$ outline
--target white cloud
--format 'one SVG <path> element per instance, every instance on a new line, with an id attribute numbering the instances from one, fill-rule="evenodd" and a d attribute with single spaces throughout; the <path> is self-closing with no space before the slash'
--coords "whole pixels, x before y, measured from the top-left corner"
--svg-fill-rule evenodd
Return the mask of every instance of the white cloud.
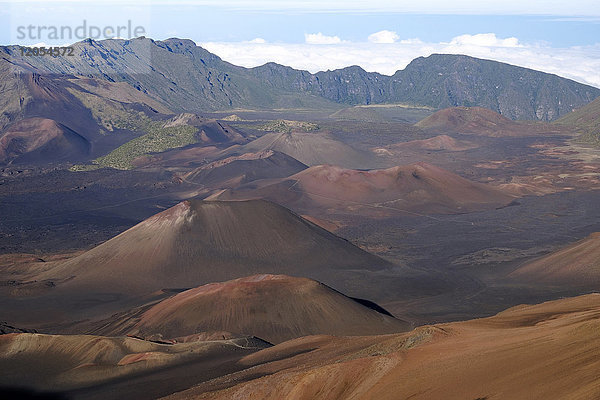
<path id="1" fill-rule="evenodd" d="M 413 59 L 420 56 L 428 56 L 434 53 L 461 54 L 504 62 L 556 74 L 584 83 L 600 87 L 600 44 L 567 48 L 553 48 L 547 45 L 521 43 L 515 38 L 500 38 L 493 34 L 463 35 L 454 38 L 447 42 L 427 43 L 417 39 L 400 40 L 382 46 L 367 42 L 328 41 L 337 45 L 334 52 L 329 46 L 321 46 L 322 41 L 309 42 L 301 44 L 283 43 L 252 43 L 244 42 L 228 43 L 224 42 L 201 43 L 200 45 L 230 62 L 248 67 L 258 66 L 271 61 L 312 72 L 341 68 L 352 65 L 359 65 L 368 71 L 374 71 L 389 75 L 405 67 Z"/>
<path id="2" fill-rule="evenodd" d="M 374 43 L 392 43 L 396 42 L 400 38 L 398 34 L 396 32 L 387 30 L 383 30 L 372 34 L 368 36 L 368 41 Z"/>
<path id="3" fill-rule="evenodd" d="M 251 40 L 247 43 L 251 43 L 262 44 L 266 43 L 266 40 L 262 38 L 256 38 Z"/>
<path id="4" fill-rule="evenodd" d="M 487 33 L 485 34 L 481 34 L 471 35 L 467 34 L 455 37 L 451 40 L 450 45 L 459 46 L 467 46 L 490 47 L 522 47 L 519 43 L 518 39 L 514 37 L 503 39 L 497 38 L 494 33 Z"/>
<path id="5" fill-rule="evenodd" d="M 305 42 L 308 44 L 338 44 L 343 42 L 338 36 L 329 36 L 325 35 L 320 32 L 317 33 L 305 34 Z"/>

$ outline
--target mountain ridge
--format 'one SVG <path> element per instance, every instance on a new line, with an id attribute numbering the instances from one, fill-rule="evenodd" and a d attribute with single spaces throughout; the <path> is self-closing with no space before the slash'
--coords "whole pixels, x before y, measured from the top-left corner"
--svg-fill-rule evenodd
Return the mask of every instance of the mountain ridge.
<path id="1" fill-rule="evenodd" d="M 89 39 L 74 44 L 76 57 L 70 61 L 63 57 L 21 57 L 16 46 L 0 46 L 0 57 L 19 70 L 97 77 L 115 82 L 124 81 L 176 112 L 194 112 L 241 108 L 335 108 L 342 104 L 372 104 L 401 102 L 443 108 L 455 106 L 479 106 L 489 108 L 511 119 L 554 120 L 588 103 L 600 95 L 600 89 L 554 75 L 504 63 L 461 55 L 434 54 L 430 56 L 417 58 L 391 76 L 366 71 L 356 65 L 330 71 L 321 71 L 314 74 L 271 62 L 257 67 L 246 68 L 229 63 L 189 40 L 173 38 L 160 41 L 141 37 L 132 40 L 112 39 L 97 41 Z M 139 71 L 130 74 L 126 70 Z"/>

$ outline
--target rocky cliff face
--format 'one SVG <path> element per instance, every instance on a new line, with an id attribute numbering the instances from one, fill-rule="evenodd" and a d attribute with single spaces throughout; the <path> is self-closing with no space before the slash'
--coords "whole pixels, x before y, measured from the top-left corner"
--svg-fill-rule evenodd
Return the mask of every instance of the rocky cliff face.
<path id="1" fill-rule="evenodd" d="M 550 121 L 568 113 L 581 104 L 586 104 L 600 95 L 600 89 L 588 86 L 554 75 L 498 62 L 459 55 L 444 55 L 436 54 L 426 58 L 421 57 L 416 59 L 405 68 L 392 76 L 389 88 L 390 101 L 407 101 L 442 108 L 457 106 L 478 106 L 488 108 L 508 118 L 516 120 L 539 120 Z"/>

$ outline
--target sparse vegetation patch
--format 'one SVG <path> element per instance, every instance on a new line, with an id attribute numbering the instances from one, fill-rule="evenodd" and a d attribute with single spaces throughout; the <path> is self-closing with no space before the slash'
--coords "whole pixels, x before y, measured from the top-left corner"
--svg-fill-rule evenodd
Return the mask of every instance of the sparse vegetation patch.
<path id="1" fill-rule="evenodd" d="M 309 132 L 318 130 L 320 128 L 317 124 L 309 122 L 286 120 L 281 119 L 277 120 L 269 121 L 256 127 L 256 129 L 269 132 L 289 133 L 294 132 Z"/>

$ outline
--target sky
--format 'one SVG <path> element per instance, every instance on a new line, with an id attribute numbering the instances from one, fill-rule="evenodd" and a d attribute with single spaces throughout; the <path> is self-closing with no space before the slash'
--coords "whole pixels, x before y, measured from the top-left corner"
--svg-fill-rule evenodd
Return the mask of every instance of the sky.
<path id="1" fill-rule="evenodd" d="M 585 83 L 600 87 L 600 7 L 597 0 L 547 1 L 423 0 L 418 1 L 350 0 L 341 1 L 271 0 L 156 0 L 115 2 L 107 1 L 0 1 L 0 44 L 37 44 L 60 45 L 73 43 L 88 36 L 101 38 L 117 36 L 127 38 L 142 35 L 158 40 L 173 37 L 190 39 L 229 62 L 249 67 L 260 65 L 271 61 L 314 72 L 354 65 L 389 75 L 404 67 L 414 58 L 435 53 L 463 54 L 500 61 L 553 73 Z"/>

